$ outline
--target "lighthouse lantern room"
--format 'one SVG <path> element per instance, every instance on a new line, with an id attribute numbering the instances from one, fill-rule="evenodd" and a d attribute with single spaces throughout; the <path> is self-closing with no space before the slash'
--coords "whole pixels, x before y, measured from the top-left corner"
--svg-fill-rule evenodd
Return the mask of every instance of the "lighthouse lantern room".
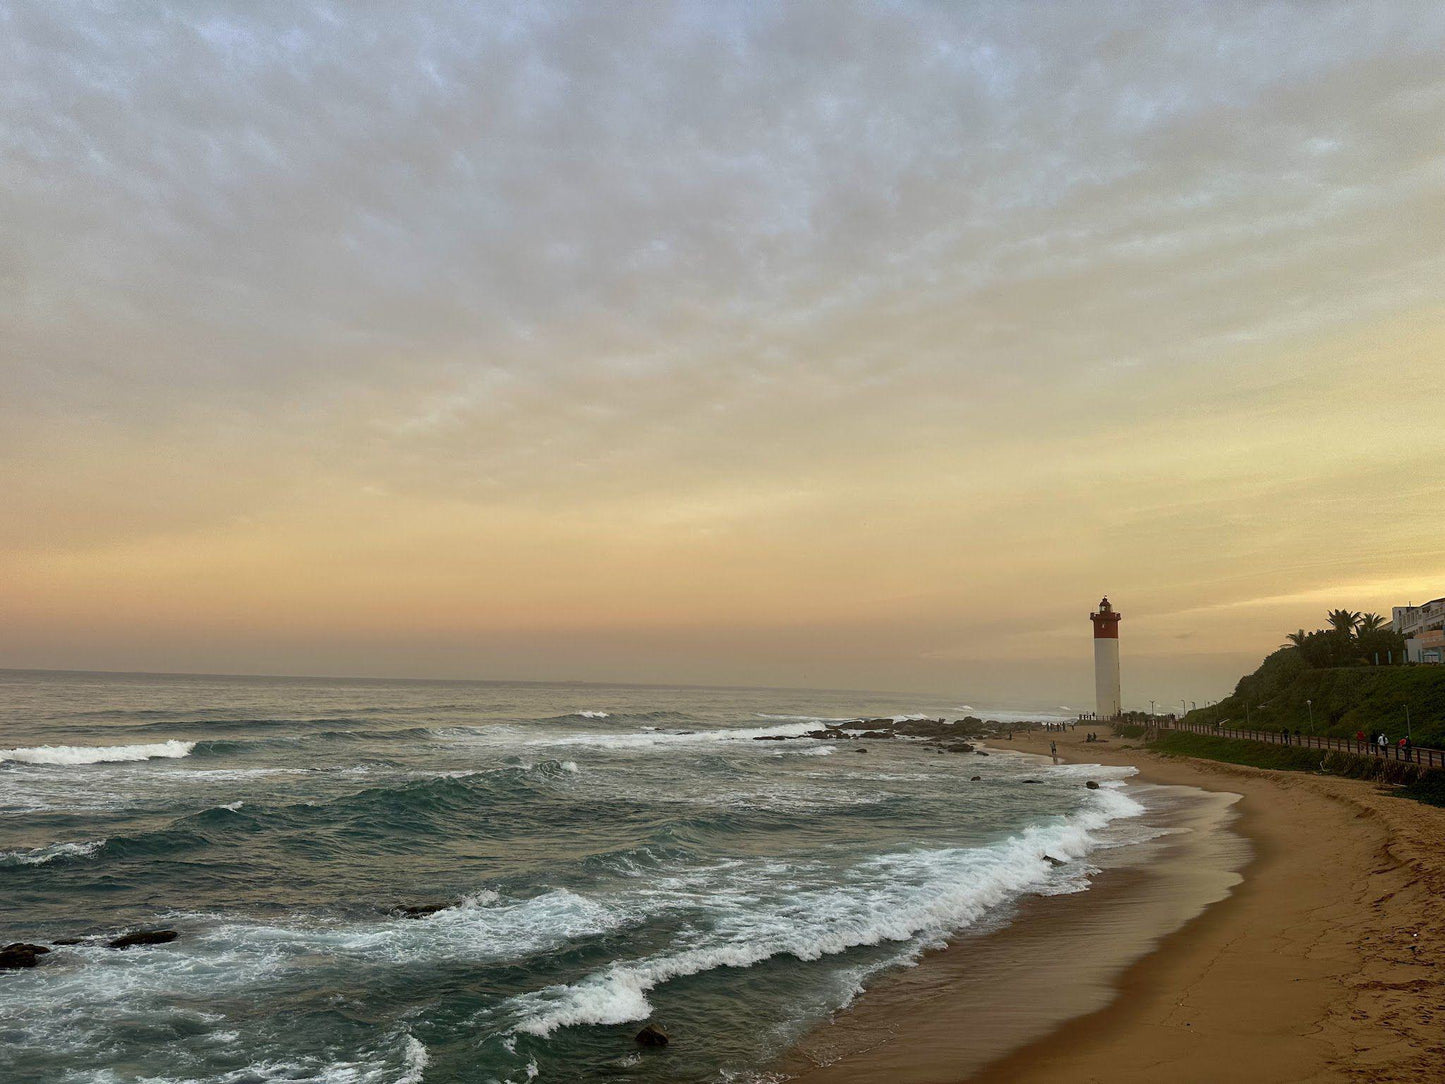
<path id="1" fill-rule="evenodd" d="M 1121 702 L 1118 633 L 1121 614 L 1114 610 L 1106 596 L 1100 602 L 1098 610 L 1090 615 L 1093 626 L 1096 696 L 1096 710 L 1099 719 L 1110 720 L 1117 718 L 1121 712 Z"/>

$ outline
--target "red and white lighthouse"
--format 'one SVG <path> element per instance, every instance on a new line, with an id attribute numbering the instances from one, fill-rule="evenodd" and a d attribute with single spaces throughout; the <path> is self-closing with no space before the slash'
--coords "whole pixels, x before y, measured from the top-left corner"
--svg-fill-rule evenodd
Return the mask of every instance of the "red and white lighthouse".
<path id="1" fill-rule="evenodd" d="M 1103 597 L 1098 610 L 1090 615 L 1093 626 L 1096 696 L 1096 710 L 1099 718 L 1110 721 L 1121 714 L 1121 699 L 1118 630 L 1121 614 L 1113 609 L 1107 597 Z"/>

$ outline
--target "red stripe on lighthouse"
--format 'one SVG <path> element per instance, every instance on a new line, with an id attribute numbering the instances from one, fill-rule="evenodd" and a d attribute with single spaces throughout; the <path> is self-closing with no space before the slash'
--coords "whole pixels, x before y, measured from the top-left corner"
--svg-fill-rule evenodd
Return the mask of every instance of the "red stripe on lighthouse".
<path id="1" fill-rule="evenodd" d="M 1118 639 L 1118 627 L 1121 615 L 1113 609 L 1106 596 L 1101 602 L 1098 611 L 1090 615 L 1094 628 L 1094 639 L 1106 638 Z"/>

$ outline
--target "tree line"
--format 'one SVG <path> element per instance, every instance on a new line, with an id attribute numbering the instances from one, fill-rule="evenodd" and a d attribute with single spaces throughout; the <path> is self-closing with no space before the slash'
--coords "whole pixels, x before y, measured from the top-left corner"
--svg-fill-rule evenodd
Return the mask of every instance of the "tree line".
<path id="1" fill-rule="evenodd" d="M 1327 627 L 1308 632 L 1302 629 L 1287 635 L 1283 648 L 1296 650 L 1308 667 L 1316 669 L 1363 665 L 1377 665 L 1398 664 L 1404 661 L 1405 638 L 1388 626 L 1387 619 L 1376 613 L 1362 613 L 1345 609 L 1333 609 L 1327 613 Z"/>

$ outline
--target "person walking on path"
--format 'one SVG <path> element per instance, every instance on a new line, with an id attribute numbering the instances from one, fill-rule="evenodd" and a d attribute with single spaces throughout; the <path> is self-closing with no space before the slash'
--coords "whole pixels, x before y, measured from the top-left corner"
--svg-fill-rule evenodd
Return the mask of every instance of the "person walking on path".
<path id="1" fill-rule="evenodd" d="M 1057 762 L 1057 749 L 1056 742 L 1052 741 L 1050 743 L 1051 757 Z"/>
<path id="2" fill-rule="evenodd" d="M 1282 738 L 1285 745 L 1290 745 L 1290 732 L 1288 727 L 1284 727 L 1282 730 Z"/>

